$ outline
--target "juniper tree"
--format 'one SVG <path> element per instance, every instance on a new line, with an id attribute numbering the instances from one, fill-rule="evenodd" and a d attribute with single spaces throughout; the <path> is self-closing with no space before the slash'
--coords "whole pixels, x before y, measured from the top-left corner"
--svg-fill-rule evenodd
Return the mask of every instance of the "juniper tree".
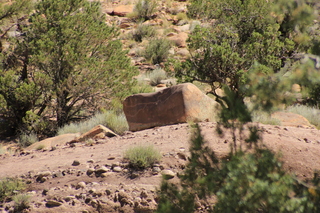
<path id="1" fill-rule="evenodd" d="M 312 17 L 310 8 L 301 1 L 229 0 L 210 0 L 204 1 L 192 0 L 189 9 L 190 14 L 199 18 L 208 19 L 216 19 L 213 27 L 196 29 L 189 41 L 189 46 L 193 55 L 191 59 L 178 65 L 178 75 L 184 80 L 197 80 L 208 83 L 212 86 L 213 92 L 221 106 L 217 126 L 217 133 L 221 136 L 230 131 L 232 138 L 229 155 L 219 160 L 211 146 L 207 146 L 198 124 L 194 126 L 189 150 L 190 154 L 185 168 L 178 176 L 179 181 L 174 183 L 164 180 L 158 193 L 159 200 L 157 212 L 302 212 L 319 212 L 320 184 L 319 174 L 315 172 L 314 179 L 303 181 L 285 172 L 277 156 L 263 145 L 262 140 L 263 129 L 257 124 L 251 124 L 251 112 L 242 99 L 246 96 L 251 96 L 255 106 L 268 111 L 273 106 L 287 100 L 285 94 L 292 82 L 312 85 L 320 83 L 320 74 L 315 68 L 316 62 L 309 60 L 301 66 L 298 62 L 290 69 L 282 68 L 286 61 L 297 52 L 306 50 L 313 45 L 305 42 L 306 35 L 302 32 L 309 26 L 300 24 Z M 221 97 L 213 91 L 217 87 L 223 88 L 225 96 Z M 194 11 L 201 11 L 204 16 L 199 15 Z M 279 8 L 273 10 L 277 3 Z M 285 18 L 278 17 L 281 13 Z"/>
<path id="2" fill-rule="evenodd" d="M 212 94 L 218 97 L 220 96 L 214 92 L 216 88 L 220 88 L 224 85 L 229 85 L 231 89 L 237 93 L 237 95 L 243 97 L 244 95 L 240 88 L 244 83 L 246 79 L 246 75 L 256 63 L 266 67 L 261 72 L 265 74 L 272 74 L 278 72 L 297 52 L 306 51 L 307 47 L 304 42 L 308 40 L 306 31 L 312 22 L 313 18 L 313 12 L 310 6 L 305 3 L 298 4 L 297 1 L 276 1 L 254 0 L 240 1 L 242 0 L 229 0 L 225 1 L 217 0 L 208 0 L 204 1 L 192 0 L 188 8 L 188 12 L 189 16 L 203 19 L 208 23 L 203 27 L 198 26 L 190 36 L 188 46 L 192 56 L 187 62 L 178 63 L 176 67 L 176 75 L 183 81 L 197 81 L 208 83 L 212 88 Z"/>
<path id="3" fill-rule="evenodd" d="M 42 0 L 35 3 L 34 11 L 30 16 L 27 24 L 22 27 L 22 35 L 15 48 L 18 52 L 17 55 L 24 60 L 16 59 L 23 65 L 2 70 L 3 88 L 12 88 L 16 97 L 18 91 L 23 90 L 27 95 L 16 98 L 15 102 L 26 99 L 21 105 L 25 107 L 22 118 L 16 119 L 14 127 L 21 123 L 31 124 L 42 118 L 52 116 L 56 118 L 57 125 L 61 126 L 84 115 L 88 115 L 97 109 L 97 102 L 108 101 L 113 97 L 121 98 L 129 91 L 132 84 L 132 76 L 136 73 L 136 69 L 132 67 L 120 41 L 116 39 L 119 33 L 117 27 L 106 24 L 105 16 L 101 12 L 100 3 L 83 0 Z M 7 104 L 7 109 L 11 108 L 12 103 L 8 102 L 7 96 L 3 95 Z M 7 90 L 1 93 L 7 94 Z"/>

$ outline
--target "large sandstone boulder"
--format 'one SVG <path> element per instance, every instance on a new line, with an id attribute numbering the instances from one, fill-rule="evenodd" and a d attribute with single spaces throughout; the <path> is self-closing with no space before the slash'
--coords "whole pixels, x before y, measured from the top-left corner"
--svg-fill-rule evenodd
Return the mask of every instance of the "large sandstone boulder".
<path id="1" fill-rule="evenodd" d="M 137 131 L 153 127 L 186 122 L 190 121 L 194 122 L 207 121 L 213 121 L 216 108 L 216 102 L 204 94 L 194 85 L 190 83 L 185 83 L 167 88 L 154 93 L 147 93 L 137 94 L 127 97 L 124 101 L 123 106 L 125 115 L 128 122 L 130 131 Z"/>

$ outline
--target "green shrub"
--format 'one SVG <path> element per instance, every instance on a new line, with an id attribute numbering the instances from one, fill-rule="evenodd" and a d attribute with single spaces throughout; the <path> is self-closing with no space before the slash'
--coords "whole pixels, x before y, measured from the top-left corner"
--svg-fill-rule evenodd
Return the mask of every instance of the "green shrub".
<path id="1" fill-rule="evenodd" d="M 45 148 L 45 145 L 43 144 L 39 145 L 36 147 L 36 150 L 39 150 L 37 151 L 41 150 Z"/>
<path id="2" fill-rule="evenodd" d="M 154 86 L 155 86 L 161 83 L 162 80 L 168 79 L 168 77 L 165 71 L 164 70 L 160 68 L 157 68 L 153 70 L 153 71 L 142 74 L 138 79 L 138 81 L 142 83 L 142 82 L 149 83 L 149 85 Z"/>
<path id="3" fill-rule="evenodd" d="M 141 43 L 143 38 L 147 38 L 152 37 L 156 35 L 156 31 L 155 30 L 152 26 L 145 24 L 139 24 L 136 29 L 132 32 L 132 38 L 136 41 Z"/>
<path id="4" fill-rule="evenodd" d="M 147 78 L 146 75 L 142 75 L 137 78 L 138 83 L 134 88 L 133 86 L 132 92 L 133 94 L 144 93 L 149 93 L 153 92 L 153 88 L 148 83 L 148 81 L 144 80 Z"/>
<path id="5" fill-rule="evenodd" d="M 178 13 L 176 17 L 178 20 L 187 20 L 188 18 L 186 13 Z"/>
<path id="6" fill-rule="evenodd" d="M 127 149 L 124 155 L 124 158 L 128 160 L 131 166 L 135 168 L 146 168 L 152 166 L 152 164 L 153 164 L 161 159 L 161 155 L 159 151 L 154 148 L 154 146 L 150 145 L 140 145 Z"/>
<path id="7" fill-rule="evenodd" d="M 30 206 L 30 195 L 26 194 L 18 194 L 13 197 L 14 205 L 14 212 L 22 212 L 24 210 L 29 208 Z"/>
<path id="8" fill-rule="evenodd" d="M 169 40 L 162 38 L 158 38 L 150 41 L 143 54 L 144 57 L 152 63 L 154 64 L 158 64 L 162 62 L 167 59 L 168 55 L 169 55 L 169 51 L 171 47 L 171 43 Z"/>
<path id="9" fill-rule="evenodd" d="M 301 105 L 297 105 L 295 106 L 291 106 L 287 108 L 287 111 L 301 115 L 307 119 L 310 123 L 314 125 L 319 129 L 320 127 L 320 111 L 318 108 Z"/>
<path id="10" fill-rule="evenodd" d="M 137 19 L 141 21 L 144 21 L 150 19 L 153 14 L 154 14 L 156 10 L 157 4 L 156 0 L 139 0 L 136 5 L 135 4 L 134 10 L 132 14 L 129 14 L 129 18 L 130 16 Z"/>
<path id="11" fill-rule="evenodd" d="M 161 83 L 161 81 L 167 79 L 168 77 L 166 73 L 163 69 L 159 68 L 158 68 L 154 70 L 149 74 L 150 84 L 151 86 L 155 86 Z"/>
<path id="12" fill-rule="evenodd" d="M 38 142 L 38 139 L 36 134 L 35 133 L 25 134 L 27 133 L 23 133 L 19 135 L 18 143 L 20 147 L 26 147 L 31 145 L 36 142 Z"/>
<path id="13" fill-rule="evenodd" d="M 5 178 L 1 180 L 0 181 L 0 202 L 3 202 L 9 199 L 11 199 L 12 196 L 19 191 L 23 190 L 26 188 L 25 183 L 18 179 L 14 178 Z"/>
<path id="14" fill-rule="evenodd" d="M 126 131 L 128 130 L 128 125 L 125 116 L 123 112 L 119 113 L 117 113 L 113 111 L 108 111 L 101 113 L 102 112 L 97 113 L 91 118 L 89 120 L 77 123 L 72 123 L 68 125 L 63 126 L 63 127 L 58 129 L 58 131 L 57 135 L 60 135 L 68 133 L 78 133 L 76 132 L 84 133 L 90 130 L 94 127 L 100 124 L 105 126 L 109 128 L 115 132 L 116 133 L 121 135 L 122 134 Z"/>

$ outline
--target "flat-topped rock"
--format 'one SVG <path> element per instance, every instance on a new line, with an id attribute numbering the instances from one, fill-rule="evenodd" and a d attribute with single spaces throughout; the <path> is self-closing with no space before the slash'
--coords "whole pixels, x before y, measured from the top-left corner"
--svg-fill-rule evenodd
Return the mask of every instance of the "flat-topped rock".
<path id="1" fill-rule="evenodd" d="M 65 134 L 54 137 L 48 138 L 44 140 L 37 142 L 27 147 L 25 150 L 35 150 L 39 148 L 40 147 L 43 149 L 47 149 L 52 147 L 65 145 L 67 143 L 75 139 L 80 136 L 80 133 L 68 133 L 70 134 Z"/>
<path id="2" fill-rule="evenodd" d="M 154 93 L 146 93 L 136 94 L 128 97 L 124 100 L 123 107 L 129 127 L 129 131 L 136 131 L 158 126 L 162 126 L 172 124 L 188 122 L 214 121 L 214 118 L 216 110 L 216 102 L 205 94 L 194 85 L 190 83 L 186 83 L 167 88 Z"/>
<path id="3" fill-rule="evenodd" d="M 279 111 L 272 114 L 271 117 L 275 118 L 279 120 L 280 120 L 282 126 L 296 126 L 309 127 L 314 127 L 306 118 L 301 115 L 289 112 L 283 112 Z"/>

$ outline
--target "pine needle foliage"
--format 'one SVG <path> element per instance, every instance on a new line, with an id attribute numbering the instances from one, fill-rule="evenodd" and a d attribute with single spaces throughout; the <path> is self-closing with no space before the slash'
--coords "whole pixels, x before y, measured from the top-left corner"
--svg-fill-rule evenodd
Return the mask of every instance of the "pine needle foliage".
<path id="1" fill-rule="evenodd" d="M 99 2 L 91 2 L 84 0 L 44 0 L 35 2 L 34 11 L 28 18 L 28 23 L 20 26 L 19 30 L 20 36 L 14 38 L 15 42 L 11 46 L 15 53 L 5 55 L 3 59 L 7 65 L 0 69 L 0 93 L 5 104 L 0 113 L 8 115 L 7 121 L 11 121 L 11 128 L 15 131 L 20 128 L 24 131 L 32 131 L 45 133 L 46 129 L 60 127 L 74 120 L 78 120 L 92 115 L 100 104 L 108 104 L 112 98 L 121 100 L 128 95 L 133 84 L 132 78 L 137 71 L 131 64 L 130 59 L 126 56 L 127 52 L 122 50 L 122 43 L 116 39 L 120 31 L 114 26 L 108 26 L 105 22 L 105 18 L 101 11 L 101 6 Z M 57 120 L 55 125 L 48 125 L 51 116 Z M 39 123 L 29 128 L 32 121 L 39 121 Z"/>
<path id="2" fill-rule="evenodd" d="M 191 18 L 201 18 L 209 23 L 205 27 L 198 26 L 194 29 L 189 38 L 189 47 L 192 57 L 184 62 L 178 62 L 175 68 L 177 77 L 184 81 L 197 81 L 208 83 L 212 88 L 211 93 L 216 96 L 220 96 L 214 91 L 218 88 L 222 88 L 225 85 L 229 85 L 232 90 L 237 92 L 240 96 L 246 96 L 240 89 L 246 79 L 246 74 L 250 73 L 252 66 L 256 63 L 269 67 L 266 74 L 271 75 L 280 71 L 293 57 L 299 51 L 303 52 L 307 51 L 308 47 L 305 43 L 309 40 L 308 33 L 314 17 L 312 8 L 303 1 L 297 5 L 294 0 L 287 1 L 243 0 L 229 0 L 225 1 L 217 0 L 208 0 L 204 1 L 196 0 L 192 0 L 188 8 L 188 13 Z"/>

